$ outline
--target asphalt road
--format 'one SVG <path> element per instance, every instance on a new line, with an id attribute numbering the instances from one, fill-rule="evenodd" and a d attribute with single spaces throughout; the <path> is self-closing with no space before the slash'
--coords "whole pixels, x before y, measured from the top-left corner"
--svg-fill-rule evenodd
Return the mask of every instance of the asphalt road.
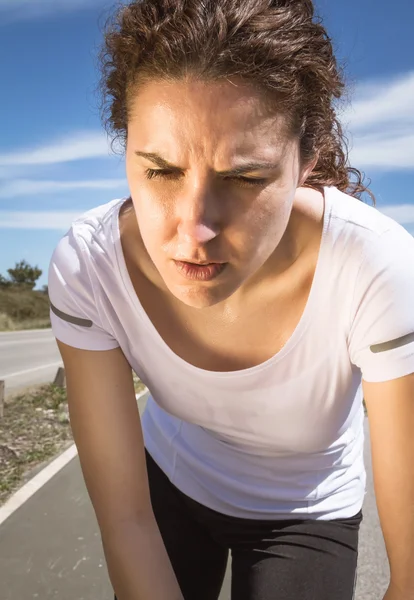
<path id="1" fill-rule="evenodd" d="M 6 395 L 13 393 L 30 386 L 53 381 L 58 367 L 62 364 L 59 352 L 51 330 L 46 329 L 42 330 L 35 330 L 0 333 L 0 380 L 6 380 Z"/>
<path id="2" fill-rule="evenodd" d="M 8 518 L 0 528 L 0 575 L 2 600 L 112 600 L 113 596 L 106 569 L 97 523 L 83 481 L 78 460 L 76 457 L 19 509 Z M 364 518 L 361 529 L 356 600 L 382 600 L 388 583 L 389 573 L 384 544 L 377 513 L 373 488 L 369 440 L 369 425 L 366 419 L 365 426 L 366 437 L 365 456 L 368 476 L 367 489 L 363 510 Z M 230 569 L 228 569 L 220 600 L 230 600 Z M 142 411 L 144 399 L 139 403 Z"/>

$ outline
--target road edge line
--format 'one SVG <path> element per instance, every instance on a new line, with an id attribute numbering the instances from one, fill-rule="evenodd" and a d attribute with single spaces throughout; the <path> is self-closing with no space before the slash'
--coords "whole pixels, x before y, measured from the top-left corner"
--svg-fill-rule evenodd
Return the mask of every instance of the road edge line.
<path id="1" fill-rule="evenodd" d="M 76 444 L 73 444 L 54 459 L 38 473 L 14 493 L 0 508 L 0 526 L 17 510 L 39 490 L 47 483 L 74 458 L 78 455 Z M 137 401 L 146 394 L 148 393 L 148 388 L 136 395 Z"/>
<path id="2" fill-rule="evenodd" d="M 30 498 L 77 455 L 77 450 L 75 444 L 73 444 L 61 454 L 25 484 L 7 500 L 5 504 L 0 509 L 0 525 Z"/>

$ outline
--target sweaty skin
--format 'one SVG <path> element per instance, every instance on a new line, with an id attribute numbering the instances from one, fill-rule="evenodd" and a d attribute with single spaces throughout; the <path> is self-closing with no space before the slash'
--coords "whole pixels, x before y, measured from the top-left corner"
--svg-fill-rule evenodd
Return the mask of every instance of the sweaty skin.
<path id="1" fill-rule="evenodd" d="M 322 193 L 302 186 L 316 162 L 305 166 L 300 164 L 299 141 L 287 135 L 283 116 L 270 110 L 257 90 L 245 83 L 216 82 L 208 83 L 187 80 L 172 82 L 150 81 L 139 89 L 131 102 L 127 146 L 127 173 L 132 202 L 125 204 L 120 217 L 121 240 L 129 272 L 139 299 L 151 320 L 171 349 L 188 362 L 209 370 L 230 370 L 250 367 L 268 359 L 282 347 L 297 325 L 309 294 L 320 245 L 324 200 Z M 226 262 L 224 270 L 210 281 L 191 280 L 183 276 L 175 261 L 198 263 Z"/>

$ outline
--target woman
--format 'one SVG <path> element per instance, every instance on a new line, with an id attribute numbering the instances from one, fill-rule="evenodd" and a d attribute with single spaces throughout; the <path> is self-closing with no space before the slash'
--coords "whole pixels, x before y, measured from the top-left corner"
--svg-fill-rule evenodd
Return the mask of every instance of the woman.
<path id="1" fill-rule="evenodd" d="M 129 197 L 102 205 L 80 217 L 57 246 L 50 265 L 49 289 L 53 327 L 65 365 L 71 421 L 86 483 L 99 523 L 111 581 L 119 600 L 217 600 L 231 551 L 233 600 L 352 600 L 355 588 L 359 529 L 365 486 L 362 384 L 370 418 L 377 500 L 391 567 L 391 581 L 386 600 L 413 598 L 414 490 L 412 474 L 414 413 L 414 240 L 401 226 L 358 199 L 364 188 L 359 171 L 347 167 L 344 142 L 332 101 L 342 95 L 343 85 L 325 28 L 313 18 L 312 0 L 136 0 L 120 9 L 116 24 L 107 33 L 102 65 L 109 128 L 125 143 Z M 151 392 L 140 427 L 131 370 L 135 371 Z"/>

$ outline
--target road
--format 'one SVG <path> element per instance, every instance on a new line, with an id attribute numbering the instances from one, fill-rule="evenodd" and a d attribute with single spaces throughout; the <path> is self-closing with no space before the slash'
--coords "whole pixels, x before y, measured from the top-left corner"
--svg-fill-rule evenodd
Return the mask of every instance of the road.
<path id="1" fill-rule="evenodd" d="M 16 392 L 29 386 L 50 382 L 54 379 L 58 366 L 62 364 L 57 346 L 51 330 L 46 329 L 42 330 L 35 330 L 0 333 L 0 380 L 6 380 L 6 395 Z"/>
<path id="2" fill-rule="evenodd" d="M 3 600 L 75 600 L 114 600 L 107 573 L 97 523 L 82 478 L 77 456 L 19 509 L 8 518 L 0 528 L 0 577 Z M 368 476 L 367 489 L 363 510 L 364 516 L 361 530 L 356 600 L 382 600 L 388 582 L 389 574 L 384 542 L 380 528 L 374 495 L 369 444 L 369 426 L 366 418 L 365 425 L 366 438 L 365 455 Z M 230 600 L 230 569 L 228 569 L 220 600 Z M 140 411 L 144 406 L 144 398 L 140 403 Z"/>

